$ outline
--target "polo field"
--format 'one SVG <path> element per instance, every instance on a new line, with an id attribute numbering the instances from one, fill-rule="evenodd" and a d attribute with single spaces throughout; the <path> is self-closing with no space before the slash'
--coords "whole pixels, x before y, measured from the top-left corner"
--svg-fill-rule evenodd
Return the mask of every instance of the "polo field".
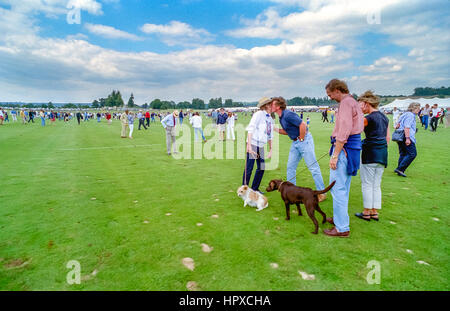
<path id="1" fill-rule="evenodd" d="M 208 291 L 295 291 L 368 290 L 381 291 L 450 290 L 449 235 L 450 170 L 448 163 L 450 129 L 440 125 L 436 132 L 425 131 L 417 120 L 417 157 L 408 169 L 406 179 L 394 173 L 399 155 L 397 143 L 389 142 L 388 166 L 382 177 L 382 207 L 378 221 L 365 221 L 354 216 L 363 210 L 360 174 L 352 178 L 348 211 L 351 231 L 349 238 L 334 238 L 326 236 L 322 230 L 332 228 L 316 211 L 320 233 L 312 234 L 314 227 L 302 204 L 303 217 L 297 215 L 295 205 L 291 206 L 291 220 L 285 221 L 285 208 L 279 192 L 265 192 L 270 206 L 258 213 L 254 207 L 245 206 L 235 192 L 241 184 L 245 165 L 245 137 L 237 132 L 236 141 L 219 142 L 216 130 L 205 131 L 206 143 L 194 142 L 194 132 L 186 117 L 184 130 L 191 131 L 188 136 L 181 130 L 177 139 L 180 153 L 169 156 L 166 151 L 165 132 L 160 122 L 151 123 L 148 130 L 134 128 L 134 139 L 120 139 L 120 121 L 114 119 L 110 126 L 103 118 L 99 124 L 95 119 L 78 125 L 76 120 L 50 122 L 44 127 L 37 122 L 33 124 L 7 123 L 0 127 L 1 184 L 0 191 L 0 290 L 8 291 L 31 290 L 118 290 L 185 291 L 194 283 L 196 289 Z M 330 174 L 328 153 L 333 124 L 320 121 L 320 113 L 304 113 L 312 119 L 309 128 L 314 140 L 316 157 L 327 187 Z M 274 133 L 276 142 L 272 162 L 268 161 L 260 188 L 263 192 L 271 179 L 286 179 L 286 168 L 291 141 L 287 136 Z M 301 161 L 297 169 L 297 186 L 316 188 L 305 162 Z M 330 192 L 320 206 L 329 218 L 333 216 L 333 200 Z M 236 128 L 245 129 L 252 116 L 239 113 Z M 203 117 L 203 127 L 211 123 L 211 119 Z M 72 277 L 78 270 L 80 278 L 76 283 Z M 280 127 L 277 116 L 275 124 Z"/>

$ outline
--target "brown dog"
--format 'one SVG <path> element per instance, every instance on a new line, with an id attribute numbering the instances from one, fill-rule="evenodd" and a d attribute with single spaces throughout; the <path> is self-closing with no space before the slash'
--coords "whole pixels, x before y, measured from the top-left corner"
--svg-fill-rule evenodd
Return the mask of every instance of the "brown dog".
<path id="1" fill-rule="evenodd" d="M 333 181 L 326 189 L 319 191 L 315 191 L 309 188 L 299 187 L 295 185 L 290 182 L 279 180 L 271 180 L 266 190 L 268 192 L 278 190 L 281 194 L 282 199 L 285 203 L 287 218 L 286 216 L 286 220 L 290 220 L 290 204 L 296 204 L 299 216 L 302 215 L 300 207 L 300 203 L 304 204 L 308 215 L 314 223 L 315 227 L 315 231 L 311 233 L 318 234 L 318 222 L 314 215 L 316 209 L 323 217 L 322 223 L 326 223 L 326 215 L 320 208 L 318 202 L 318 195 L 328 192 L 334 185 L 336 181 Z"/>

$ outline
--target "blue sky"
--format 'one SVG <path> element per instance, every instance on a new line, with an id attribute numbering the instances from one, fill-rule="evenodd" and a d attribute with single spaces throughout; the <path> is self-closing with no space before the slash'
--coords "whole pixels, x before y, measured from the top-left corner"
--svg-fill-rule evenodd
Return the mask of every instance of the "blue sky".
<path id="1" fill-rule="evenodd" d="M 332 77 L 347 80 L 352 92 L 361 93 L 370 88 L 380 94 L 411 94 L 416 86 L 449 86 L 450 27 L 448 19 L 450 8 L 448 0 L 416 1 L 393 0 L 361 1 L 339 0 L 182 0 L 163 1 L 126 0 L 0 0 L 0 32 L 4 34 L 0 41 L 0 101 L 63 102 L 90 102 L 94 99 L 107 96 L 113 89 L 120 89 L 126 100 L 132 91 L 138 104 L 149 102 L 155 98 L 179 101 L 200 97 L 206 101 L 213 97 L 231 98 L 235 100 L 254 101 L 263 96 L 281 95 L 287 98 L 298 96 L 325 96 L 324 86 Z M 80 24 L 67 23 L 68 5 L 80 9 Z"/>

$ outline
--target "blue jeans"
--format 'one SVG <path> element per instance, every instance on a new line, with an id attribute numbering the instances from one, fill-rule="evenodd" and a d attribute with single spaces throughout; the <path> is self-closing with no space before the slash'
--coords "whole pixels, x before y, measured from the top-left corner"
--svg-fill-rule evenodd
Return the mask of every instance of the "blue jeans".
<path id="1" fill-rule="evenodd" d="M 309 169 L 311 173 L 314 180 L 315 184 L 317 190 L 322 190 L 325 188 L 324 183 L 319 165 L 316 159 L 314 148 L 314 142 L 311 133 L 307 133 L 303 142 L 301 142 L 298 140 L 292 142 L 287 165 L 287 181 L 288 181 L 296 185 L 296 172 L 299 161 L 303 158 L 305 159 L 305 164 Z"/>
<path id="2" fill-rule="evenodd" d="M 196 142 L 198 139 L 198 134 L 200 133 L 202 137 L 202 139 L 205 141 L 206 140 L 204 136 L 202 128 L 194 128 L 195 140 Z"/>
<path id="3" fill-rule="evenodd" d="M 183 123 L 183 118 L 179 118 L 180 125 L 181 124 Z"/>
<path id="4" fill-rule="evenodd" d="M 335 170 L 330 169 L 330 175 L 329 182 L 336 181 L 335 185 L 330 191 L 333 198 L 333 221 L 338 232 L 345 232 L 350 231 L 349 222 L 348 207 L 349 195 L 351 180 L 352 176 L 347 174 L 347 157 L 342 150 L 339 155 L 337 165 L 337 169 Z"/>
<path id="5" fill-rule="evenodd" d="M 411 142 L 411 143 L 408 147 L 405 142 L 398 142 L 399 152 L 400 157 L 399 155 L 398 165 L 397 169 L 403 172 L 405 171 L 416 157 L 417 156 L 417 152 L 416 148 L 415 143 Z"/>
<path id="6" fill-rule="evenodd" d="M 41 125 L 44 126 L 45 126 L 45 118 L 43 117 L 41 117 Z"/>
<path id="7" fill-rule="evenodd" d="M 423 117 L 423 121 L 425 128 L 425 130 L 427 130 L 429 122 L 429 117 L 428 115 L 424 115 Z"/>
<path id="8" fill-rule="evenodd" d="M 97 121 L 100 122 L 101 122 L 101 117 L 97 117 Z"/>

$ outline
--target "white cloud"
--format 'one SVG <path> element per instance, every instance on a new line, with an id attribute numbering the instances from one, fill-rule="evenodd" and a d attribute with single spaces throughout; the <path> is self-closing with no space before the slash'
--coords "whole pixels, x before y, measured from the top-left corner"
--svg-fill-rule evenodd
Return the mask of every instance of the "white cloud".
<path id="1" fill-rule="evenodd" d="M 368 66 L 362 66 L 359 68 L 363 71 L 368 72 L 394 72 L 402 70 L 402 66 L 400 61 L 394 58 L 390 57 L 384 57 L 377 60 L 372 64 Z"/>
<path id="2" fill-rule="evenodd" d="M 207 30 L 203 29 L 195 29 L 190 25 L 182 22 L 176 21 L 172 21 L 166 25 L 160 25 L 147 23 L 141 27 L 141 31 L 147 34 L 155 34 L 161 37 L 162 40 L 167 44 L 171 46 L 174 45 L 181 45 L 194 46 L 205 43 L 210 41 L 214 38 Z"/>
<path id="3" fill-rule="evenodd" d="M 349 76 L 350 91 L 360 93 L 370 88 L 381 94 L 408 94 L 417 86 L 440 86 L 449 82 L 448 70 L 450 41 L 448 27 L 436 20 L 440 13 L 426 8 L 428 3 L 397 1 L 391 6 L 386 1 L 378 2 L 381 9 L 381 25 L 367 25 L 366 14 L 371 6 L 360 1 L 342 6 L 336 1 L 272 1 L 301 6 L 305 11 L 282 15 L 277 8 L 269 8 L 254 19 L 241 19 L 242 28 L 231 30 L 227 34 L 241 38 L 249 37 L 279 39 L 281 43 L 244 49 L 231 46 L 205 45 L 214 39 L 214 35 L 203 29 L 197 29 L 185 23 L 174 21 L 164 25 L 146 24 L 141 28 L 143 33 L 157 36 L 167 44 L 189 46 L 184 50 L 164 54 L 148 52 L 121 52 L 91 44 L 85 35 L 80 34 L 60 39 L 40 37 L 34 9 L 45 13 L 59 14 L 54 9 L 62 6 L 48 6 L 45 12 L 42 1 L 35 1 L 33 11 L 20 10 L 18 5 L 10 10 L 0 8 L 0 89 L 3 100 L 55 101 L 91 101 L 95 98 L 106 96 L 113 88 L 121 90 L 122 94 L 134 93 L 138 104 L 157 98 L 179 101 L 197 97 L 207 100 L 212 97 L 232 98 L 236 100 L 255 100 L 264 95 L 282 95 L 288 98 L 295 96 L 325 96 L 323 88 L 330 78 Z M 407 50 L 391 55 L 387 52 L 362 66 L 354 65 L 354 59 L 362 49 L 371 50 L 371 42 L 363 42 L 359 37 L 369 31 L 384 35 L 389 42 Z M 137 36 L 109 26 L 91 24 L 91 31 L 100 35 L 134 40 Z"/>
<path id="4" fill-rule="evenodd" d="M 99 15 L 103 14 L 102 9 L 102 4 L 94 0 L 69 0 L 66 7 L 69 8 L 78 8 L 82 10 L 84 10 L 90 13 L 90 14 Z"/>
<path id="5" fill-rule="evenodd" d="M 115 28 L 110 26 L 95 24 L 86 23 L 84 26 L 90 32 L 96 35 L 98 35 L 107 38 L 120 39 L 124 39 L 136 41 L 142 40 L 143 39 L 137 36 L 137 35 L 126 32 Z"/>
<path id="6" fill-rule="evenodd" d="M 17 12 L 26 13 L 43 13 L 51 16 L 55 16 L 59 14 L 63 14 L 67 12 L 68 8 L 78 8 L 87 12 L 94 15 L 99 15 L 103 14 L 102 9 L 102 4 L 95 0 L 0 0 L 0 4 L 10 5 L 13 11 Z"/>

